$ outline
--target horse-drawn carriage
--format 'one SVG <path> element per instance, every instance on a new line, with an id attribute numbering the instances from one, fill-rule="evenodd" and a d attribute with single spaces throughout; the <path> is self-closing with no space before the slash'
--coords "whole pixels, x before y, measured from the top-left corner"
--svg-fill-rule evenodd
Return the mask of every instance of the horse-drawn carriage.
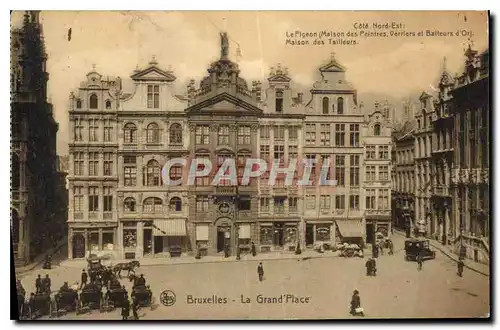
<path id="1" fill-rule="evenodd" d="M 135 298 L 137 302 L 140 307 L 149 307 L 153 310 L 154 298 L 152 292 L 149 287 L 150 286 L 142 285 L 136 285 L 133 289 L 132 294 L 132 298 Z"/>
<path id="2" fill-rule="evenodd" d="M 50 293 L 46 292 L 41 292 L 43 293 L 38 293 L 29 298 L 30 300 L 27 305 L 28 310 L 27 315 L 30 320 L 47 315 L 52 316 L 54 308 L 54 302 L 51 298 Z"/>
<path id="3" fill-rule="evenodd" d="M 105 299 L 105 305 L 104 310 L 111 310 L 115 308 L 120 308 L 125 306 L 128 302 L 128 294 L 127 290 L 118 283 L 115 282 L 110 284 L 110 287 L 106 294 Z"/>
<path id="4" fill-rule="evenodd" d="M 134 275 L 135 273 L 135 268 L 140 267 L 140 265 L 139 261 L 135 260 L 132 261 L 124 263 L 120 263 L 116 264 L 113 268 L 113 273 L 114 275 L 121 279 L 121 271 L 128 271 L 127 276 L 128 277 L 130 277 L 130 273 L 131 271 Z"/>
<path id="5" fill-rule="evenodd" d="M 64 314 L 68 312 L 77 311 L 78 301 L 78 292 L 70 288 L 61 288 L 54 298 L 55 302 L 55 308 L 57 318 L 60 314 Z"/>
<path id="6" fill-rule="evenodd" d="M 77 313 L 81 313 L 86 312 L 91 310 L 100 309 L 103 305 L 103 295 L 101 289 L 101 287 L 95 284 L 91 283 L 85 286 L 80 294 L 80 298 L 77 305 Z"/>

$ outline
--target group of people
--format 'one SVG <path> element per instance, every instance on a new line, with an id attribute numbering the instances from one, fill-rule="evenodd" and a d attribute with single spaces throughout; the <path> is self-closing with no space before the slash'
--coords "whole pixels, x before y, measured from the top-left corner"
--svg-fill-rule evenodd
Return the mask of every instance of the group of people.
<path id="1" fill-rule="evenodd" d="M 47 293 L 50 294 L 51 292 L 51 280 L 48 274 L 46 274 L 46 277 L 42 279 L 40 274 L 39 273 L 35 281 L 36 293 L 37 294 L 43 293 Z"/>
<path id="2" fill-rule="evenodd" d="M 388 255 L 393 255 L 394 253 L 394 247 L 393 243 L 391 239 L 387 239 L 386 241 L 382 240 L 372 245 L 372 254 L 374 258 L 377 258 L 379 254 L 384 256 L 384 249 L 386 245 L 389 251 Z"/>

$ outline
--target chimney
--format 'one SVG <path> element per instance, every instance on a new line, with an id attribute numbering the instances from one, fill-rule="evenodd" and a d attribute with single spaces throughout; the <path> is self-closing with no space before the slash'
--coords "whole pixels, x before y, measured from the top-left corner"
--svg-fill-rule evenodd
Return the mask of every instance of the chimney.
<path id="1" fill-rule="evenodd" d="M 302 104 L 303 100 L 303 93 L 298 93 L 297 96 L 298 104 Z"/>

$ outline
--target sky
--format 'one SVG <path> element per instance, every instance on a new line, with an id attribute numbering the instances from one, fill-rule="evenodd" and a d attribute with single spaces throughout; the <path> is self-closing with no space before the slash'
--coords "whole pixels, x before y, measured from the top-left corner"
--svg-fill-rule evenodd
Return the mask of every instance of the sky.
<path id="1" fill-rule="evenodd" d="M 227 31 L 230 39 L 230 58 L 239 64 L 241 71 L 240 76 L 248 81 L 267 79 L 270 67 L 278 63 L 287 68 L 296 88 L 308 90 L 319 77 L 318 68 L 328 61 L 333 51 L 338 61 L 347 68 L 346 78 L 358 91 L 359 99 L 367 106 L 376 100 L 387 99 L 396 103 L 410 96 L 417 96 L 423 91 L 432 92 L 436 85 L 446 56 L 446 69 L 453 75 L 462 71 L 464 60 L 463 53 L 468 42 L 472 40 L 474 49 L 482 51 L 488 47 L 488 17 L 486 12 L 426 12 L 394 11 L 390 12 L 318 11 L 232 11 L 228 12 L 210 11 L 171 12 L 161 11 L 42 11 L 41 16 L 48 58 L 47 69 L 50 75 L 48 92 L 59 125 L 58 142 L 58 154 L 65 155 L 68 150 L 68 108 L 70 92 L 77 88 L 94 65 L 97 72 L 105 76 L 119 76 L 126 80 L 136 67 L 145 68 L 154 55 L 162 69 L 171 68 L 177 78 L 175 87 L 184 92 L 187 81 L 192 78 L 198 81 L 207 74 L 208 65 L 219 57 L 220 51 L 219 31 Z M 306 33 L 326 30 L 346 33 L 356 31 L 354 24 L 389 23 L 403 24 L 406 32 L 437 30 L 446 32 L 471 31 L 473 36 L 434 37 L 430 36 L 364 37 L 357 37 L 357 45 L 317 45 L 293 46 L 285 44 L 286 34 L 299 30 Z M 22 22 L 22 12 L 12 12 L 11 25 L 18 28 Z M 235 55 L 239 45 L 241 57 Z M 71 27 L 72 33 L 68 42 L 68 31 Z"/>

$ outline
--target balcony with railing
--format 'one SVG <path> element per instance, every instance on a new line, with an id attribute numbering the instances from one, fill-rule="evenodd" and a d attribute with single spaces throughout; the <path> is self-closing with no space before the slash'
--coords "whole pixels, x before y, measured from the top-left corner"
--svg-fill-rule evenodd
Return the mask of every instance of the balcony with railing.
<path id="1" fill-rule="evenodd" d="M 236 188 L 233 186 L 216 186 L 215 189 L 215 194 L 220 195 L 235 195 L 236 191 Z"/>

